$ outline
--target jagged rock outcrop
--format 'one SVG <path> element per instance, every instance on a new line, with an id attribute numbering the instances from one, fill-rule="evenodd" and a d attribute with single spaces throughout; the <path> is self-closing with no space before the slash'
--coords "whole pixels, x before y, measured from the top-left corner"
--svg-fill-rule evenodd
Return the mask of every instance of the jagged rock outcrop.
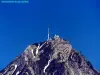
<path id="1" fill-rule="evenodd" d="M 90 62 L 86 60 L 86 58 L 78 52 L 72 48 L 71 44 L 67 41 L 63 39 L 58 37 L 59 36 L 55 36 L 53 39 L 45 41 L 45 42 L 40 43 L 36 43 L 28 46 L 23 53 L 19 56 L 13 61 L 5 68 L 1 71 L 0 70 L 0 75 L 100 75 L 98 71 L 94 69 Z"/>

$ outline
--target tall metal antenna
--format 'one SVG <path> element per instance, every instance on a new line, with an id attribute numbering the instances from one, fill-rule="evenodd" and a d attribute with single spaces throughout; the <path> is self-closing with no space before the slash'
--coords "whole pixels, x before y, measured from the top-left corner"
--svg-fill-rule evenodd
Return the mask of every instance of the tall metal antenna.
<path id="1" fill-rule="evenodd" d="M 50 38 L 50 33 L 49 24 L 48 27 L 48 41 Z"/>

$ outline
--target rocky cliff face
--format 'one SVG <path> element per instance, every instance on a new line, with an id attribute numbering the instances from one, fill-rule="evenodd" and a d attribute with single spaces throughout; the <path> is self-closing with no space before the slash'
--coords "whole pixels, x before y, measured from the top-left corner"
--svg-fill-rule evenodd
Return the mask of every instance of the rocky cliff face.
<path id="1" fill-rule="evenodd" d="M 55 36 L 53 39 L 40 43 L 36 43 L 28 46 L 23 53 L 19 56 L 13 61 L 5 68 L 1 71 L 0 70 L 0 75 L 100 75 L 99 72 L 94 69 L 89 61 L 86 60 L 84 56 L 83 56 L 78 52 L 72 48 L 71 44 L 69 44 L 69 42 L 63 39 L 58 37 L 59 36 Z"/>

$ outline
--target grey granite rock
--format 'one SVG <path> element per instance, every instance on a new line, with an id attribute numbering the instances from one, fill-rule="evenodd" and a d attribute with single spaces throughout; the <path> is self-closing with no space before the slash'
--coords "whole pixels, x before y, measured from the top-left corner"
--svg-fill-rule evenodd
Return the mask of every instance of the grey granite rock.
<path id="1" fill-rule="evenodd" d="M 58 37 L 59 36 L 55 36 L 53 39 L 45 41 L 46 42 L 37 43 L 30 45 L 26 48 L 24 52 L 13 61 L 6 67 L 2 70 L 0 71 L 0 75 L 100 75 L 100 74 L 97 70 L 96 71 L 88 60 L 86 60 L 86 58 L 78 52 L 72 48 L 72 45 L 67 41 L 63 39 Z"/>

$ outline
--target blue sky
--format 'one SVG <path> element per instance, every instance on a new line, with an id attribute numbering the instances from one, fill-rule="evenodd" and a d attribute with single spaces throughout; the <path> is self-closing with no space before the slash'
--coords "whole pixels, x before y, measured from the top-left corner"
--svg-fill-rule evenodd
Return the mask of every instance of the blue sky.
<path id="1" fill-rule="evenodd" d="M 37 42 L 43 41 L 47 39 L 47 29 L 49 23 L 50 25 L 51 35 L 57 34 L 61 37 L 67 40 L 69 40 L 73 47 L 75 49 L 82 52 L 83 55 L 89 60 L 90 60 L 94 67 L 100 71 L 100 1 L 98 0 L 32 0 L 28 1 L 31 3 L 27 4 L 0 4 L 0 69 L 2 69 L 8 64 L 17 56 L 24 51 L 25 48 L 30 44 Z"/>

